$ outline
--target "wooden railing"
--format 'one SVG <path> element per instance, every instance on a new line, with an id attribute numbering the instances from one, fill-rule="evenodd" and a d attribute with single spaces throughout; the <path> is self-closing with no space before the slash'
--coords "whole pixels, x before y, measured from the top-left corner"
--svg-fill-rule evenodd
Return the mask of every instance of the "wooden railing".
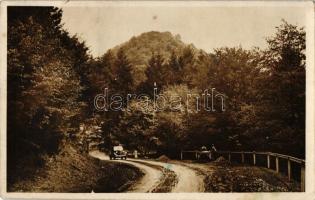
<path id="1" fill-rule="evenodd" d="M 291 165 L 292 163 L 296 163 L 301 166 L 300 167 L 300 175 L 301 191 L 304 192 L 305 190 L 305 160 L 286 155 L 275 153 L 270 152 L 240 151 L 217 151 L 213 153 L 216 154 L 216 158 L 218 156 L 222 156 L 229 160 L 231 162 L 233 156 L 238 155 L 238 160 L 235 162 L 239 162 L 243 164 L 245 163 L 245 155 L 250 155 L 251 159 L 252 158 L 249 162 L 255 166 L 257 165 L 257 156 L 260 155 L 266 156 L 266 166 L 261 166 L 266 168 L 271 169 L 271 158 L 273 157 L 275 161 L 274 166 L 275 164 L 275 170 L 277 173 L 281 173 L 281 171 L 279 165 L 279 160 L 281 159 L 286 160 L 287 164 L 287 176 L 290 181 L 292 178 L 292 169 Z M 181 151 L 181 160 L 183 160 L 184 153 L 188 153 L 193 154 L 196 159 L 199 159 L 201 152 L 202 151 Z M 209 152 L 209 156 L 211 157 L 212 152 Z"/>

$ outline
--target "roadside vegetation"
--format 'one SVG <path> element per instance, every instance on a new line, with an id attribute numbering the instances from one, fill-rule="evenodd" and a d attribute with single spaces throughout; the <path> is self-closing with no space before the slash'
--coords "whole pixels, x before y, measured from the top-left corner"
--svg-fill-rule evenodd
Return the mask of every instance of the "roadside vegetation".
<path id="1" fill-rule="evenodd" d="M 277 173 L 274 171 L 266 168 L 251 166 L 247 165 L 230 163 L 222 157 L 220 157 L 214 161 L 210 163 L 199 163 L 190 161 L 182 162 L 185 166 L 189 167 L 197 171 L 200 175 L 204 177 L 204 182 L 205 192 L 300 192 L 300 184 L 296 181 L 293 180 L 289 181 L 287 177 Z M 175 163 L 179 163 L 176 160 Z"/>
<path id="2" fill-rule="evenodd" d="M 73 147 L 69 146 L 62 149 L 58 155 L 47 158 L 44 166 L 40 168 L 27 179 L 17 181 L 8 183 L 8 192 L 47 192 L 82 193 L 100 192 L 104 193 L 111 192 L 123 192 L 140 179 L 144 175 L 139 169 L 128 164 L 113 162 L 102 161 L 98 159 L 78 153 Z"/>

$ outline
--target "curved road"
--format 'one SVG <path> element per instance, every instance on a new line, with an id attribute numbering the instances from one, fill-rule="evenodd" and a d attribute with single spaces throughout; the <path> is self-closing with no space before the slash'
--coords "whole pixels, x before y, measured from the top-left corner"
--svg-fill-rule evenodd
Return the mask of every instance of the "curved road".
<path id="1" fill-rule="evenodd" d="M 178 163 L 174 164 L 175 163 L 166 163 L 157 161 L 147 160 L 138 160 L 130 159 L 128 160 L 140 162 L 145 164 L 146 163 L 151 165 L 155 165 L 163 167 L 172 171 L 175 172 L 176 175 L 178 179 L 178 182 L 172 190 L 172 192 L 204 192 L 204 190 L 203 177 L 197 174 L 198 173 L 194 170 Z"/>
<path id="2" fill-rule="evenodd" d="M 149 160 L 133 159 L 125 160 L 116 160 L 112 162 L 120 162 L 130 164 L 138 168 L 143 171 L 145 175 L 136 184 L 129 188 L 127 192 L 151 192 L 158 186 L 163 175 L 162 169 L 164 168 L 172 171 L 175 173 L 178 180 L 176 184 L 172 189 L 171 192 L 204 192 L 203 176 L 198 175 L 196 171 L 186 166 L 180 164 L 179 162 L 175 163 L 168 163 L 156 161 Z M 108 156 L 103 153 L 98 151 L 95 151 L 90 153 L 91 156 L 98 158 L 102 160 L 109 160 Z"/>

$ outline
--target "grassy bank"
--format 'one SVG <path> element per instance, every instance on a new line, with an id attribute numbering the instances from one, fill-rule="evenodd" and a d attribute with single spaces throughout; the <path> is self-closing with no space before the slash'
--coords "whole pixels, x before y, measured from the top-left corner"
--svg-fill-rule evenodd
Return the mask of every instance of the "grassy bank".
<path id="1" fill-rule="evenodd" d="M 204 177 L 205 192 L 296 192 L 300 191 L 300 184 L 294 180 L 289 181 L 288 178 L 269 169 L 258 167 L 253 166 L 241 165 L 232 164 L 226 161 L 216 162 L 199 163 L 195 161 L 187 161 L 183 162 L 174 162 L 177 163 L 182 164 L 195 170 Z"/>
<path id="2" fill-rule="evenodd" d="M 126 190 L 135 181 L 136 181 L 143 175 L 141 171 L 131 165 L 102 161 L 92 157 L 78 153 L 75 149 L 70 146 L 61 151 L 58 155 L 46 159 L 45 165 L 40 169 L 30 178 L 23 180 L 19 180 L 14 183 L 8 184 L 8 192 L 82 192 L 87 193 L 92 192 L 120 192 Z"/>
<path id="3" fill-rule="evenodd" d="M 291 192 L 295 192 L 300 191 L 299 184 L 293 181 L 288 181 L 287 178 L 280 175 L 270 170 L 262 168 L 250 166 L 230 166 L 228 167 L 216 166 L 216 170 L 211 174 L 207 176 L 204 181 L 206 186 L 206 191 L 211 192 Z"/>

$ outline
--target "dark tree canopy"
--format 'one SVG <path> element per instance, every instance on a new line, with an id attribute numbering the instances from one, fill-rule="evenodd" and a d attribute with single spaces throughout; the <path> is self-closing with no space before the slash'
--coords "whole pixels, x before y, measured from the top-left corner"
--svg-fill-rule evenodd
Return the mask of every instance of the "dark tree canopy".
<path id="1" fill-rule="evenodd" d="M 62 148 L 64 141 L 72 135 L 77 133 L 79 128 L 79 122 L 84 116 L 82 110 L 85 104 L 82 100 L 82 93 L 85 86 L 83 79 L 85 75 L 78 72 L 84 72 L 83 67 L 89 58 L 86 46 L 75 37 L 70 37 L 67 32 L 62 29 L 61 20 L 62 10 L 52 7 L 36 8 L 38 7 L 8 7 L 8 102 L 8 161 L 9 169 L 13 171 L 17 169 L 21 171 L 30 169 L 22 166 L 34 165 L 38 165 L 42 162 L 38 158 L 43 154 L 55 154 Z M 36 164 L 35 160 L 39 160 Z"/>

